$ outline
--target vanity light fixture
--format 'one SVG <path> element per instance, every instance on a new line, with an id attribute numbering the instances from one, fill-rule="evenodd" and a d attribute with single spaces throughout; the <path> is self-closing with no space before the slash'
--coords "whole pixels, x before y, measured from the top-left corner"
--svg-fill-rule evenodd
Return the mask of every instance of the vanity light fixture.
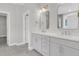
<path id="1" fill-rule="evenodd" d="M 42 13 L 42 10 L 40 8 L 39 12 Z"/>
<path id="2" fill-rule="evenodd" d="M 40 13 L 48 11 L 48 5 L 45 5 L 40 8 Z"/>

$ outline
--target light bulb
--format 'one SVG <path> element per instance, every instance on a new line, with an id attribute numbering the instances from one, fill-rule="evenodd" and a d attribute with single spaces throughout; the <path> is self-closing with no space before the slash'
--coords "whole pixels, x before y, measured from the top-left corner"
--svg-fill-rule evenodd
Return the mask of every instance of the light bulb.
<path id="1" fill-rule="evenodd" d="M 45 12 L 47 10 L 44 8 L 42 8 L 42 11 Z"/>
<path id="2" fill-rule="evenodd" d="M 42 13 L 42 10 L 40 10 L 40 13 Z"/>

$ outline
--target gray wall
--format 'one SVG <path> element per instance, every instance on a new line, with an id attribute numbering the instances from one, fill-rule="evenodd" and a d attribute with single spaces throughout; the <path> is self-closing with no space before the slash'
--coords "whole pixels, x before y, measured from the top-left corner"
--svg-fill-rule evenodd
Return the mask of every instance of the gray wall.
<path id="1" fill-rule="evenodd" d="M 0 15 L 0 35 L 2 35 L 6 36 L 7 32 L 7 23 L 6 20 L 7 22 L 6 16 L 4 16 Z"/>

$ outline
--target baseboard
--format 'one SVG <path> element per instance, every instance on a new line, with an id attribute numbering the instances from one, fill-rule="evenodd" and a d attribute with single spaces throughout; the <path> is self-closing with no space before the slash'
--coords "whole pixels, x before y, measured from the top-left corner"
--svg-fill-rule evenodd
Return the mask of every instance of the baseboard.
<path id="1" fill-rule="evenodd" d="M 21 45 L 26 44 L 26 42 L 22 42 L 20 43 L 16 43 L 16 46 L 20 46 Z"/>
<path id="2" fill-rule="evenodd" d="M 17 44 L 15 43 L 11 44 L 8 44 L 8 46 L 13 46 Z"/>
<path id="3" fill-rule="evenodd" d="M 7 37 L 7 35 L 0 35 L 0 37 Z"/>
<path id="4" fill-rule="evenodd" d="M 9 42 L 8 46 L 15 46 L 13 45 L 19 46 L 27 43 L 29 42 L 23 42 L 19 43 L 15 43 L 11 44 Z"/>
<path id="5" fill-rule="evenodd" d="M 18 43 L 8 44 L 8 46 L 15 46 L 13 45 L 19 46 L 27 43 L 24 42 L 20 42 L 22 43 Z"/>

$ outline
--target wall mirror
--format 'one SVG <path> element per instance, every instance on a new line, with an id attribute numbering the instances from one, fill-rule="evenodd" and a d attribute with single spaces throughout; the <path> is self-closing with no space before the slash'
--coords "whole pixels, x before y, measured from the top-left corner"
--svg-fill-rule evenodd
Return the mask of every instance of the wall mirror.
<path id="1" fill-rule="evenodd" d="M 42 6 L 40 9 L 40 21 L 39 24 L 40 22 L 40 27 L 41 31 L 46 32 L 49 28 L 49 14 L 48 5 L 44 5 L 46 6 Z"/>
<path id="2" fill-rule="evenodd" d="M 58 7 L 58 13 L 57 17 L 58 21 L 58 28 L 65 29 L 78 29 L 78 24 L 79 26 L 78 22 L 79 24 L 79 13 L 78 4 L 65 4 Z"/>

